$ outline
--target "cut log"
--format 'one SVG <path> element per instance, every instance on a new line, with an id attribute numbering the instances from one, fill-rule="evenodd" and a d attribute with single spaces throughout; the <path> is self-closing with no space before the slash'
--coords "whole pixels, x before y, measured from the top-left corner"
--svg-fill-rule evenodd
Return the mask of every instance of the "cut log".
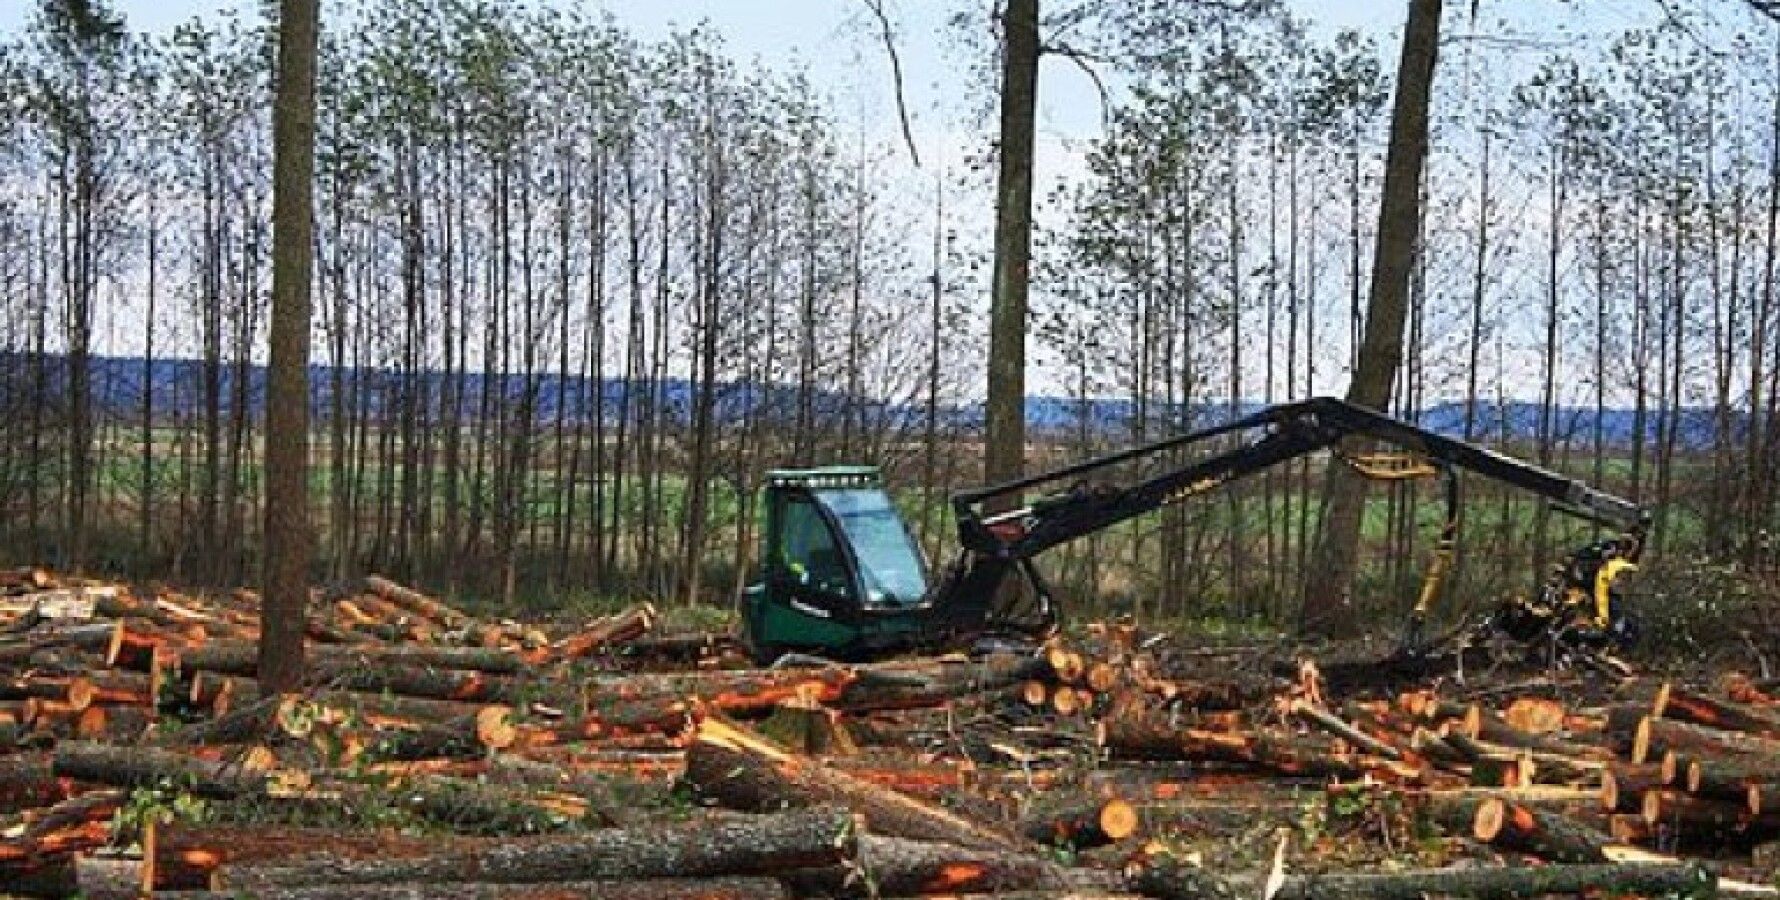
<path id="1" fill-rule="evenodd" d="M 472 622 L 470 617 L 440 601 L 383 577 L 372 575 L 364 579 L 365 590 L 389 602 L 428 618 L 448 628 L 460 628 Z"/>
<path id="2" fill-rule="evenodd" d="M 1076 850 L 1088 849 L 1124 840 L 1137 832 L 1140 824 L 1137 808 L 1123 800 L 1115 797 L 1103 800 L 1078 801 L 1028 814 L 1022 821 L 1021 830 L 1026 838 L 1036 843 Z"/>
<path id="3" fill-rule="evenodd" d="M 22 825 L 10 828 L 0 840 L 0 891 L 30 896 L 58 897 L 73 896 L 78 892 L 73 855 L 99 849 L 110 842 L 112 820 L 123 803 L 123 795 L 114 791 L 94 791 L 62 801 L 51 807 L 25 816 Z"/>
<path id="4" fill-rule="evenodd" d="M 153 886 L 152 863 L 142 858 L 89 855 L 83 854 L 75 858 L 74 868 L 76 882 L 83 900 L 133 900 L 146 894 L 145 884 Z"/>
<path id="5" fill-rule="evenodd" d="M 1129 866 L 1126 874 L 1129 887 L 1144 896 L 1163 900 L 1235 900 L 1242 896 L 1226 881 L 1194 864 L 1167 854 L 1147 855 Z"/>
<path id="6" fill-rule="evenodd" d="M 1583 894 L 1707 897 L 1716 895 L 1717 879 L 1711 871 L 1699 865 L 1600 864 L 1592 865 L 1553 865 L 1512 868 L 1472 868 L 1410 871 L 1386 874 L 1346 874 L 1288 877 L 1273 900 L 1421 900 L 1428 895 L 1476 898 L 1522 898 L 1553 894 Z"/>
<path id="7" fill-rule="evenodd" d="M 698 793 L 729 808 L 757 812 L 832 804 L 844 805 L 863 815 L 868 827 L 877 834 L 954 844 L 975 849 L 1008 850 L 1018 845 L 1008 836 L 941 808 L 854 777 L 842 771 L 793 754 L 741 728 L 714 718 L 702 722 L 687 757 L 685 779 Z"/>
<path id="8" fill-rule="evenodd" d="M 1610 754 L 1602 748 L 1563 740 L 1553 734 L 1541 734 L 1531 733 L 1514 727 L 1492 712 L 1485 712 L 1478 715 L 1476 732 L 1468 736 L 1487 743 L 1517 749 L 1576 759 L 1606 759 Z"/>
<path id="9" fill-rule="evenodd" d="M 534 658 L 576 659 L 588 656 L 616 644 L 621 644 L 642 636 L 654 628 L 658 617 L 653 605 L 644 603 L 612 616 L 601 619 L 552 647 L 543 655 Z"/>
<path id="10" fill-rule="evenodd" d="M 134 743 L 141 739 L 155 723 L 155 712 L 149 708 L 137 706 L 91 706 L 81 712 L 75 722 L 74 733 L 76 737 L 86 740 L 101 740 L 116 743 Z"/>
<path id="11" fill-rule="evenodd" d="M 78 676 L 49 676 L 33 675 L 29 677 L 11 679 L 0 681 L 0 700 L 48 699 L 64 703 L 76 710 L 82 710 L 95 701 L 97 694 L 96 686 L 89 678 Z"/>
<path id="12" fill-rule="evenodd" d="M 297 773 L 253 771 L 234 764 L 205 761 L 170 751 L 147 747 L 117 747 L 93 743 L 65 742 L 56 747 L 51 770 L 56 776 L 124 788 L 150 787 L 164 783 L 180 785 L 194 794 L 222 799 L 265 797 L 280 789 L 290 787 Z"/>
<path id="13" fill-rule="evenodd" d="M 1650 716 L 1646 716 L 1639 724 L 1634 738 L 1631 759 L 1635 763 L 1660 761 L 1664 753 L 1671 751 L 1697 758 L 1712 758 L 1726 755 L 1743 754 L 1773 757 L 1780 754 L 1780 740 L 1764 738 L 1743 733 L 1727 731 Z"/>
<path id="14" fill-rule="evenodd" d="M 1746 806 L 1753 815 L 1765 815 L 1780 812 L 1780 782 L 1772 781 L 1768 782 L 1753 782 L 1746 785 L 1745 792 Z"/>
<path id="15" fill-rule="evenodd" d="M 600 900 L 787 900 L 792 896 L 778 880 L 756 877 L 722 877 L 714 878 L 656 878 L 627 881 L 578 881 L 536 884 L 417 883 L 377 885 L 343 885 L 257 889 L 251 896 L 257 900 L 578 900 L 591 897 Z M 231 891 L 157 892 L 156 898 L 182 898 L 186 900 L 240 900 L 242 893 Z"/>
<path id="16" fill-rule="evenodd" d="M 1503 713 L 1503 720 L 1510 726 L 1522 732 L 1533 734 L 1549 734 L 1563 729 L 1568 712 L 1563 704 L 1555 700 L 1541 697 L 1520 697 L 1511 701 Z"/>
<path id="17" fill-rule="evenodd" d="M 1326 710 L 1298 698 L 1291 703 L 1291 710 L 1294 715 L 1346 741 L 1357 748 L 1371 754 L 1390 759 L 1400 759 L 1404 756 L 1399 749 L 1367 734 Z"/>
<path id="18" fill-rule="evenodd" d="M 869 834 L 859 837 L 859 864 L 787 873 L 783 877 L 797 896 L 852 897 L 904 897 L 976 893 L 1002 895 L 1014 891 L 1112 887 L 1116 879 L 1110 874 L 1067 869 L 1041 857 L 1004 851 L 990 851 Z"/>
<path id="19" fill-rule="evenodd" d="M 1612 842 L 1609 836 L 1560 814 L 1490 797 L 1480 804 L 1473 821 L 1472 836 L 1493 846 L 1532 854 L 1553 862 L 1568 863 L 1596 863 L 1608 861 L 1603 849 Z"/>
<path id="20" fill-rule="evenodd" d="M 602 696 L 591 698 L 579 714 L 548 724 L 527 723 L 519 726 L 518 746 L 528 749 L 580 741 L 598 741 L 608 744 L 613 738 L 632 735 L 655 735 L 678 736 L 688 731 L 703 716 L 699 701 L 676 695 L 661 695 L 652 697 L 628 698 L 609 698 Z"/>
<path id="21" fill-rule="evenodd" d="M 1089 665 L 1084 677 L 1085 684 L 1091 690 L 1098 693 L 1107 693 L 1112 691 L 1119 685 L 1121 669 L 1108 661 L 1095 661 Z"/>
<path id="22" fill-rule="evenodd" d="M 461 718 L 439 723 L 415 723 L 381 717 L 368 723 L 374 726 L 387 726 L 363 731 L 355 736 L 365 747 L 364 759 L 368 762 L 379 762 L 481 756 L 492 750 L 503 750 L 513 746 L 519 733 L 512 720 L 512 708 L 500 705 L 487 705 Z"/>
<path id="23" fill-rule="evenodd" d="M 508 650 L 473 647 L 448 647 L 413 645 L 351 645 L 312 645 L 307 652 L 318 670 L 314 680 L 324 683 L 341 673 L 358 668 L 400 667 L 495 675 L 511 675 L 526 672 L 527 664 L 521 656 Z M 251 641 L 231 640 L 212 640 L 196 646 L 180 647 L 178 653 L 181 668 L 188 672 L 203 671 L 251 678 L 257 671 L 257 644 Z M 125 636 L 116 641 L 126 647 L 142 647 L 137 651 L 118 651 L 124 655 L 113 664 L 145 671 L 153 647 L 168 643 L 165 639 L 146 634 L 131 634 L 125 629 Z"/>
<path id="24" fill-rule="evenodd" d="M 258 741 L 269 735 L 282 733 L 300 737 L 308 732 L 298 727 L 298 723 L 305 723 L 311 718 L 313 706 L 296 694 L 266 697 L 233 709 L 219 717 L 157 738 L 159 742 L 172 746 L 192 746 L 210 744 L 238 744 Z"/>
<path id="25" fill-rule="evenodd" d="M 822 699 L 825 705 L 853 713 L 931 707 L 964 697 L 1011 688 L 1031 680 L 1051 681 L 1057 678 L 1051 662 L 1042 656 L 1029 657 L 1012 654 L 993 654 L 981 660 L 969 660 L 961 657 L 924 661 L 917 664 L 898 662 L 858 668 L 854 679 L 844 685 L 838 696 Z"/>
<path id="26" fill-rule="evenodd" d="M 649 634 L 627 641 L 618 652 L 627 660 L 642 662 L 672 662 L 685 664 L 728 657 L 744 658 L 745 651 L 735 637 L 725 633 L 700 631 L 668 634 Z"/>
<path id="27" fill-rule="evenodd" d="M 1111 713 L 1097 723 L 1096 740 L 1100 746 L 1117 755 L 1242 764 L 1291 776 L 1355 778 L 1369 768 L 1362 759 L 1319 746 L 1306 738 L 1281 731 L 1219 732 L 1190 727 L 1174 727 L 1156 717 L 1126 710 Z"/>
<path id="28" fill-rule="evenodd" d="M 497 703 L 515 705 L 536 700 L 556 705 L 565 705 L 566 697 L 552 697 L 542 684 L 473 670 L 460 670 L 401 664 L 379 664 L 360 659 L 322 659 L 312 668 L 311 681 L 334 689 L 375 693 L 383 692 L 414 697 L 477 703 Z"/>
<path id="29" fill-rule="evenodd" d="M 1693 693 L 1666 683 L 1658 692 L 1653 702 L 1651 712 L 1653 716 L 1729 731 L 1772 737 L 1780 734 L 1780 719 L 1770 711 L 1741 705 Z"/>
<path id="30" fill-rule="evenodd" d="M 354 859 L 322 856 L 282 865 L 225 866 L 218 871 L 220 886 L 228 891 L 257 893 L 276 888 L 318 885 L 356 885 L 479 882 L 540 883 L 594 879 L 633 879 L 768 874 L 842 864 L 856 858 L 857 845 L 853 816 L 844 809 L 816 808 L 774 814 L 625 829 L 608 829 L 570 836 L 506 840 L 478 850 L 448 852 L 406 859 Z"/>
<path id="31" fill-rule="evenodd" d="M 21 754 L 0 757 L 0 814 L 9 814 L 24 810 L 50 806 L 73 796 L 72 784 L 52 773 L 49 756 L 42 754 Z"/>
<path id="32" fill-rule="evenodd" d="M 1648 714 L 1648 705 L 1621 704 L 1608 708 L 1605 724 L 1599 738 L 1603 745 L 1616 756 L 1629 758 L 1634 752 L 1637 734 L 1643 720 Z"/>
<path id="33" fill-rule="evenodd" d="M 1437 734 L 1424 728 L 1417 727 L 1410 736 L 1410 749 L 1425 760 L 1448 770 L 1468 775 L 1473 757 L 1456 748 L 1444 738 Z"/>
<path id="34" fill-rule="evenodd" d="M 1651 826 L 1662 826 L 1690 841 L 1713 840 L 1737 834 L 1755 840 L 1774 833 L 1780 826 L 1780 813 L 1751 814 L 1748 805 L 1696 797 L 1677 791 L 1664 789 L 1648 791 L 1644 797 L 1643 817 Z"/>
<path id="35" fill-rule="evenodd" d="M 1749 785 L 1780 780 L 1780 761 L 1755 758 L 1736 757 L 1710 760 L 1693 760 L 1689 762 L 1684 773 L 1677 783 L 1691 794 L 1735 802 L 1747 799 Z"/>
<path id="36" fill-rule="evenodd" d="M 1601 806 L 1606 812 L 1641 813 L 1643 806 L 1643 796 L 1645 792 L 1663 787 L 1665 783 L 1658 768 L 1654 766 L 1615 763 L 1602 773 Z"/>
<path id="37" fill-rule="evenodd" d="M 1051 707 L 1058 715 L 1068 717 L 1080 712 L 1083 706 L 1078 690 L 1067 685 L 1060 685 L 1052 692 L 1050 700 Z"/>
<path id="38" fill-rule="evenodd" d="M 812 669 L 752 670 L 680 673 L 658 676 L 635 676 L 588 685 L 586 692 L 588 707 L 599 707 L 627 701 L 663 702 L 671 699 L 698 700 L 710 709 L 731 713 L 765 713 L 780 703 L 797 698 L 812 698 L 830 708 L 841 708 L 845 690 L 862 676 L 852 668 L 836 666 Z"/>

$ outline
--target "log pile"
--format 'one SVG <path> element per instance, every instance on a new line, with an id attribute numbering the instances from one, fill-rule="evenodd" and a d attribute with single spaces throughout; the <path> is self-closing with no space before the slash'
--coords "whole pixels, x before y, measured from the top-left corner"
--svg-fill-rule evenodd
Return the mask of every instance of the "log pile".
<path id="1" fill-rule="evenodd" d="M 1780 836 L 1780 704 L 1762 683 L 1735 679 L 1709 689 L 1640 681 L 1589 707 L 1538 688 L 1473 696 L 1437 689 L 1331 697 L 1308 661 L 1285 680 L 1221 662 L 1194 672 L 1128 625 L 1092 625 L 1029 653 L 754 669 L 729 635 L 668 631 L 647 603 L 589 622 L 543 627 L 471 615 L 421 591 L 378 577 L 314 592 L 309 682 L 299 694 L 262 694 L 255 677 L 259 600 L 249 592 L 200 596 L 69 579 L 36 569 L 0 572 L 0 892 L 24 896 L 547 897 L 1260 896 L 1267 862 L 1221 855 L 1266 822 L 1295 834 L 1277 849 L 1274 895 L 1332 897 L 1684 891 L 1696 897 L 1734 882 L 1671 854 L 1701 848 L 1755 848 Z M 1429 831 L 1442 839 L 1436 863 L 1470 857 L 1466 866 L 1341 864 L 1329 847 L 1362 842 L 1397 854 Z"/>

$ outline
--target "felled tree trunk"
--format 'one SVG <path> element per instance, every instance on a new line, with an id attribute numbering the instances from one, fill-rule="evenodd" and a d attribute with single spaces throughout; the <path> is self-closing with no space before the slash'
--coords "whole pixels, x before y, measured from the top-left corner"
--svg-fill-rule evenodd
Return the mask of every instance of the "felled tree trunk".
<path id="1" fill-rule="evenodd" d="M 1021 826 L 1022 833 L 1030 840 L 1036 843 L 1079 850 L 1102 846 L 1126 839 L 1139 831 L 1140 819 L 1137 808 L 1122 799 L 1113 798 L 1105 800 L 1078 801 L 1037 811 L 1025 817 Z"/>
<path id="2" fill-rule="evenodd" d="M 1780 812 L 1764 811 L 1758 815 L 1750 813 L 1747 802 L 1741 804 L 1693 796 L 1672 790 L 1652 790 L 1644 795 L 1643 818 L 1649 825 L 1666 829 L 1681 842 L 1692 844 L 1724 842 L 1748 845 L 1770 838 L 1780 831 Z"/>
<path id="3" fill-rule="evenodd" d="M 364 578 L 364 587 L 368 592 L 397 605 L 433 620 L 449 628 L 459 628 L 469 623 L 469 616 L 433 598 L 383 577 L 373 575 Z"/>
<path id="4" fill-rule="evenodd" d="M 1476 898 L 1522 898 L 1553 894 L 1589 894 L 1667 896 L 1712 896 L 1716 889 L 1716 876 L 1699 865 L 1605 864 L 1427 870 L 1384 874 L 1350 874 L 1288 877 L 1274 900 L 1421 900 L 1428 895 Z"/>
<path id="5" fill-rule="evenodd" d="M 253 771 L 232 764 L 206 761 L 170 751 L 147 747 L 118 747 L 89 743 L 64 742 L 56 748 L 51 769 L 55 775 L 82 781 L 125 788 L 146 787 L 164 783 L 180 785 L 195 794 L 221 799 L 267 796 L 277 788 L 286 786 L 292 773 Z"/>
<path id="6" fill-rule="evenodd" d="M 23 754 L 0 757 L 0 814 L 8 814 L 24 810 L 50 806 L 71 796 L 71 786 L 52 772 L 50 757 L 44 754 Z"/>
<path id="7" fill-rule="evenodd" d="M 1017 890 L 1059 890 L 1086 887 L 1109 887 L 1113 880 L 1110 874 L 1070 870 L 1042 857 L 1012 852 L 972 849 L 951 845 L 866 834 L 859 836 L 859 864 L 786 873 L 783 877 L 798 896 L 886 897 L 969 894 L 999 894 Z"/>
<path id="8" fill-rule="evenodd" d="M 1563 815 L 1490 797 L 1480 805 L 1473 821 L 1472 835 L 1479 840 L 1497 847 L 1529 853 L 1554 862 L 1567 863 L 1598 863 L 1608 861 L 1604 848 L 1613 842 L 1609 836 Z"/>
<path id="9" fill-rule="evenodd" d="M 1235 900 L 1242 895 L 1220 877 L 1188 862 L 1165 855 L 1145 859 L 1134 867 L 1128 878 L 1129 887 L 1142 895 L 1160 900 Z"/>
<path id="10" fill-rule="evenodd" d="M 840 803 L 864 816 L 868 828 L 877 834 L 948 843 L 975 849 L 1008 850 L 1017 846 L 1010 837 L 928 803 L 867 782 L 810 759 L 791 754 L 756 735 L 714 718 L 703 721 L 687 757 L 686 781 L 701 794 L 734 809 L 755 812 Z"/>
<path id="11" fill-rule="evenodd" d="M 1127 713 L 1108 716 L 1098 724 L 1097 739 L 1100 745 L 1113 752 L 1144 757 L 1243 764 L 1291 776 L 1355 778 L 1368 769 L 1362 759 L 1319 746 L 1308 737 L 1275 730 L 1256 729 L 1240 732 L 1223 732 L 1191 727 L 1174 727 L 1145 716 Z"/>
<path id="12" fill-rule="evenodd" d="M 588 656 L 613 645 L 625 643 L 643 635 L 653 629 L 658 617 L 653 606 L 645 603 L 633 607 L 619 614 L 598 620 L 579 632 L 563 640 L 534 659 L 575 659 Z"/>
<path id="13" fill-rule="evenodd" d="M 1772 737 L 1780 733 L 1780 720 L 1769 711 L 1740 705 L 1689 692 L 1665 683 L 1656 695 L 1651 708 L 1651 715 L 1658 717 L 1705 726 L 1727 731 L 1740 732 Z"/>
<path id="14" fill-rule="evenodd" d="M 602 900 L 788 900 L 792 896 L 778 880 L 758 877 L 723 877 L 698 879 L 660 878 L 625 881 L 586 881 L 532 884 L 415 883 L 380 885 L 340 885 L 257 889 L 251 896 L 259 900 L 564 900 L 568 898 L 598 898 Z M 232 891 L 159 892 L 155 896 L 187 900 L 239 900 L 243 894 Z"/>
<path id="15" fill-rule="evenodd" d="M 1647 716 L 1640 723 L 1634 738 L 1631 758 L 1636 764 L 1660 760 L 1665 752 L 1673 751 L 1695 758 L 1713 758 L 1727 755 L 1744 754 L 1772 757 L 1780 754 L 1780 741 L 1746 734 Z"/>
<path id="16" fill-rule="evenodd" d="M 135 900 L 153 887 L 152 863 L 143 859 L 81 855 L 74 860 L 75 878 L 82 900 Z"/>
<path id="17" fill-rule="evenodd" d="M 1714 760 L 1695 759 L 1689 763 L 1684 774 L 1679 780 L 1689 793 L 1722 800 L 1741 801 L 1746 799 L 1751 785 L 1780 781 L 1780 761 L 1755 758 L 1716 759 Z"/>
<path id="18" fill-rule="evenodd" d="M 597 879 L 633 879 L 765 874 L 840 864 L 856 857 L 857 845 L 853 815 L 843 809 L 828 807 L 759 816 L 627 829 L 608 829 L 570 836 L 502 841 L 478 850 L 450 852 L 408 859 L 356 859 L 319 857 L 285 865 L 225 866 L 218 873 L 223 890 L 258 894 L 273 888 L 319 885 L 385 885 L 476 882 L 540 883 Z"/>
<path id="19" fill-rule="evenodd" d="M 1642 811 L 1644 792 L 1660 788 L 1665 785 L 1658 767 L 1646 765 L 1615 764 L 1602 773 L 1601 806 L 1607 812 L 1633 813 Z"/>

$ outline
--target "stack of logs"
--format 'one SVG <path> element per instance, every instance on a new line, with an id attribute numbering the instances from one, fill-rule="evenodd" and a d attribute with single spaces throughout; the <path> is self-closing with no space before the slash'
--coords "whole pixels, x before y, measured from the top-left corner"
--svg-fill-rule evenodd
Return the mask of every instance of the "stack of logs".
<path id="1" fill-rule="evenodd" d="M 1274 897 L 1399 897 L 1608 892 L 1704 895 L 1727 881 L 1663 851 L 1706 845 L 1752 846 L 1780 834 L 1780 707 L 1763 683 L 1737 679 L 1712 697 L 1667 685 L 1633 683 L 1613 706 L 1581 710 L 1532 695 L 1489 706 L 1427 691 L 1331 705 L 1308 665 L 1295 683 L 1260 677 L 1195 679 L 1164 672 L 1130 626 L 1097 626 L 1031 654 L 755 669 L 728 635 L 664 632 L 648 604 L 566 630 L 484 619 L 381 577 L 316 593 L 309 631 L 312 680 L 301 694 L 263 695 L 254 679 L 259 601 L 249 592 L 201 597 L 60 579 L 39 570 L 0 571 L 0 892 L 27 896 L 486 897 L 732 898 L 992 894 L 1182 897 L 1259 896 L 1261 872 L 1209 873 L 1190 860 L 1183 838 L 1241 826 L 1246 802 L 1300 804 L 1304 795 L 1388 792 L 1478 851 L 1538 858 L 1547 864 L 1273 878 Z"/>

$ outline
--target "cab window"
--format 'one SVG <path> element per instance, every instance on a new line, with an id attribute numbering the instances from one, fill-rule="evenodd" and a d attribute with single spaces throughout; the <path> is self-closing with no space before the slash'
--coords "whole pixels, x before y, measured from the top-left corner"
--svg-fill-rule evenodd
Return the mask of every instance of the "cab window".
<path id="1" fill-rule="evenodd" d="M 787 499 L 784 505 L 780 564 L 782 569 L 801 585 L 829 594 L 851 597 L 852 591 L 846 568 L 844 554 L 817 505 L 808 498 L 794 497 Z"/>

